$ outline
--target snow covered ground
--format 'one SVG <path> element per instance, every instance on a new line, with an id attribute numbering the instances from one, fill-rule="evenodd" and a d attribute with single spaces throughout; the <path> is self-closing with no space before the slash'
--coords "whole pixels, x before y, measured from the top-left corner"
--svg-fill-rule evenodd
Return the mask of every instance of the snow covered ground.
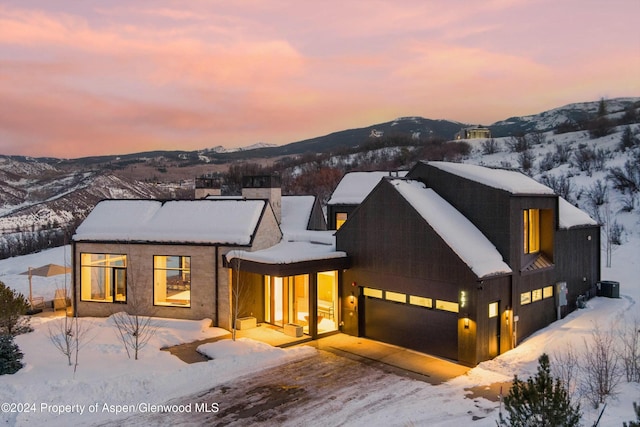
<path id="1" fill-rule="evenodd" d="M 0 377 L 0 402 L 3 406 L 0 421 L 3 425 L 89 425 L 113 421 L 159 408 L 154 406 L 226 383 L 238 385 L 238 378 L 318 355 L 318 350 L 305 346 L 282 349 L 248 340 L 220 342 L 206 345 L 205 351 L 216 359 L 207 362 L 188 365 L 159 348 L 175 344 L 212 337 L 225 331 L 208 327 L 210 320 L 194 321 L 160 319 L 158 332 L 141 352 L 139 361 L 128 359 L 110 319 L 82 319 L 90 328 L 80 354 L 76 373 L 67 363 L 66 358 L 55 349 L 48 336 L 49 327 L 62 319 L 36 317 L 31 320 L 36 331 L 17 337 L 16 341 L 23 352 L 25 367 L 15 374 Z M 620 281 L 621 299 L 596 298 L 589 301 L 586 309 L 579 310 L 530 337 L 513 350 L 478 366 L 463 376 L 437 386 L 377 371 L 374 378 L 363 378 L 358 390 L 363 397 L 353 399 L 353 387 L 334 397 L 340 409 L 328 401 L 312 410 L 288 412 L 287 425 L 315 425 L 323 411 L 327 414 L 323 421 L 326 425 L 453 425 L 494 426 L 498 415 L 497 403 L 481 398 L 467 399 L 465 389 L 511 380 L 515 373 L 524 378 L 535 373 L 539 354 L 560 351 L 571 341 L 580 350 L 583 337 L 588 337 L 594 325 L 607 328 L 622 317 L 640 316 L 637 303 L 640 297 L 640 239 L 632 234 L 626 243 L 615 249 L 612 268 L 602 268 L 603 279 Z M 0 280 L 22 292 L 28 292 L 28 278 L 18 273 L 49 263 L 68 264 L 69 248 L 59 248 L 36 254 L 0 261 Z M 622 422 L 634 419 L 632 401 L 640 401 L 640 384 L 622 382 L 617 398 L 610 400 L 599 425 L 620 426 Z M 34 278 L 34 294 L 52 296 L 56 288 L 64 285 L 65 275 L 48 278 Z M 584 402 L 584 425 L 591 425 L 599 414 Z M 222 401 L 215 407 L 207 407 L 209 411 L 222 411 L 232 403 Z M 472 416 L 479 414 L 485 416 L 472 422 Z M 393 397 L 402 394 L 402 400 Z"/>

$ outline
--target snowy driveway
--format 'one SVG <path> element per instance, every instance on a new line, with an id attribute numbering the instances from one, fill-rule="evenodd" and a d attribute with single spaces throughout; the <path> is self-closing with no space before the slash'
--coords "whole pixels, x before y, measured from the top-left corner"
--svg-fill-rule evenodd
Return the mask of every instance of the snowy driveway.
<path id="1" fill-rule="evenodd" d="M 422 424 L 427 419 L 448 425 L 458 425 L 486 417 L 493 409 L 476 406 L 476 401 L 465 399 L 468 410 L 461 412 L 459 395 L 460 389 L 442 385 L 435 387 L 424 382 L 397 375 L 382 366 L 373 366 L 335 355 L 325 351 L 317 351 L 312 356 L 273 368 L 220 385 L 208 391 L 173 400 L 169 404 L 177 405 L 171 412 L 140 415 L 99 425 L 104 426 L 145 426 L 149 425 L 168 426 L 198 425 L 241 426 L 260 424 L 285 426 L 316 425 L 404 425 L 418 422 Z"/>

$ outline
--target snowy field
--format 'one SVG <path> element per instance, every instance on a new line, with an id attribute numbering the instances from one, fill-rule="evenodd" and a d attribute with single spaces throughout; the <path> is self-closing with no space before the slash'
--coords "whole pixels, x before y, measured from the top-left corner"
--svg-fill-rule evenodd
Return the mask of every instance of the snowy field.
<path id="1" fill-rule="evenodd" d="M 315 348 L 303 346 L 283 350 L 249 340 L 219 342 L 206 345 L 205 351 L 216 359 L 207 362 L 188 365 L 159 348 L 211 337 L 226 331 L 208 327 L 209 320 L 191 321 L 160 319 L 158 332 L 141 352 L 139 361 L 128 359 L 110 319 L 81 319 L 89 328 L 76 371 L 67 364 L 66 358 L 55 349 L 48 336 L 49 327 L 62 319 L 32 318 L 34 332 L 16 337 L 16 341 L 24 355 L 25 367 L 15 374 L 0 377 L 0 401 L 3 405 L 0 424 L 21 426 L 46 425 L 50 426 L 102 424 L 161 409 L 157 405 L 197 393 L 225 383 L 242 386 L 242 375 L 255 375 L 278 366 L 319 356 Z M 467 388 L 511 380 L 515 373 L 523 379 L 535 373 L 539 355 L 544 352 L 551 354 L 561 350 L 571 342 L 579 350 L 595 324 L 607 329 L 623 318 L 640 317 L 640 238 L 631 235 L 625 244 L 615 249 L 612 268 L 602 268 L 602 279 L 621 282 L 621 299 L 595 298 L 589 301 L 586 309 L 579 310 L 530 337 L 513 350 L 478 366 L 463 376 L 437 386 L 381 372 L 362 380 L 360 399 L 338 394 L 334 397 L 339 409 L 329 401 L 312 411 L 295 411 L 287 416 L 289 425 L 363 425 L 495 426 L 498 403 L 480 398 L 466 399 Z M 69 247 L 0 261 L 0 281 L 28 295 L 28 276 L 19 274 L 31 267 L 37 267 L 50 263 L 69 265 Z M 622 422 L 635 419 L 631 402 L 640 400 L 640 384 L 622 381 L 617 397 L 608 401 L 600 426 L 621 426 Z M 51 299 L 56 289 L 69 284 L 70 276 L 33 277 L 34 294 Z M 592 425 L 599 413 L 583 402 L 583 425 Z M 233 403 L 222 400 L 198 409 L 221 413 Z M 484 418 L 472 422 L 472 415 L 483 414 Z"/>

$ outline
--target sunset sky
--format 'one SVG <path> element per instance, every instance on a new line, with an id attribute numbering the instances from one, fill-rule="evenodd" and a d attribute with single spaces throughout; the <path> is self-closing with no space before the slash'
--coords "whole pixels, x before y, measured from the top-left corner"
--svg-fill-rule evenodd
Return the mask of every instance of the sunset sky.
<path id="1" fill-rule="evenodd" d="M 90 155 L 121 154 L 158 149 L 191 150 L 217 146 L 234 147 L 262 142 L 285 144 L 349 128 L 372 125 L 406 115 L 486 125 L 509 117 L 532 114 L 571 103 L 624 96 L 640 96 L 640 0 L 409 0 L 401 1 L 349 0 L 315 2 L 290 0 L 189 0 L 83 1 L 13 0 L 0 2 L 0 154 L 77 158 Z"/>

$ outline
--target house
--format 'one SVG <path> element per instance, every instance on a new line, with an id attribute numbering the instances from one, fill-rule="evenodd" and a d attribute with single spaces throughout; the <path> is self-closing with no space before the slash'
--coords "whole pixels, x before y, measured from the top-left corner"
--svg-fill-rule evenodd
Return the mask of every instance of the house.
<path id="1" fill-rule="evenodd" d="M 479 125 L 474 127 L 469 127 L 461 129 L 455 136 L 455 140 L 466 139 L 491 139 L 491 131 L 487 128 Z"/>
<path id="2" fill-rule="evenodd" d="M 345 175 L 328 202 L 326 222 L 316 199 L 310 196 L 282 196 L 278 178 L 269 176 L 245 177 L 242 197 L 211 196 L 203 200 L 162 201 L 148 200 L 108 200 L 99 203 L 78 229 L 73 241 L 74 265 L 74 308 L 80 316 L 105 316 L 125 308 L 136 307 L 142 314 L 189 319 L 212 318 L 215 326 L 231 329 L 233 316 L 251 317 L 284 330 L 293 325 L 310 339 L 341 331 L 448 358 L 472 366 L 515 347 L 519 341 L 575 309 L 578 296 L 595 296 L 595 285 L 600 279 L 600 230 L 597 223 L 543 185 L 516 171 L 444 162 L 418 162 L 409 172 L 356 172 Z"/>
<path id="3" fill-rule="evenodd" d="M 124 309 L 133 310 L 142 315 L 188 319 L 212 318 L 216 326 L 231 329 L 233 316 L 234 258 L 236 264 L 242 263 L 242 272 L 235 270 L 248 290 L 243 295 L 239 316 L 255 316 L 260 321 L 282 326 L 287 323 L 306 321 L 308 334 L 318 335 L 318 325 L 327 330 L 337 330 L 337 269 L 347 266 L 346 254 L 336 252 L 332 233 L 324 231 L 326 226 L 321 208 L 313 196 L 281 196 L 278 177 L 258 176 L 244 178 L 243 197 L 210 196 L 202 200 L 106 200 L 98 203 L 73 236 L 74 308 L 79 316 L 107 316 Z M 318 319 L 318 310 L 327 314 Z"/>
<path id="4" fill-rule="evenodd" d="M 599 279 L 599 227 L 590 217 L 561 199 L 549 188 L 517 172 L 443 162 L 420 162 L 402 178 L 385 178 L 373 189 L 336 233 L 336 249 L 348 253 L 352 264 L 342 277 L 342 310 L 343 332 L 375 339 L 452 359 L 473 366 L 512 348 L 522 339 L 557 319 L 559 306 L 562 315 L 574 309 L 577 295 L 594 295 L 593 287 Z M 568 289 L 567 305 L 559 297 Z"/>

